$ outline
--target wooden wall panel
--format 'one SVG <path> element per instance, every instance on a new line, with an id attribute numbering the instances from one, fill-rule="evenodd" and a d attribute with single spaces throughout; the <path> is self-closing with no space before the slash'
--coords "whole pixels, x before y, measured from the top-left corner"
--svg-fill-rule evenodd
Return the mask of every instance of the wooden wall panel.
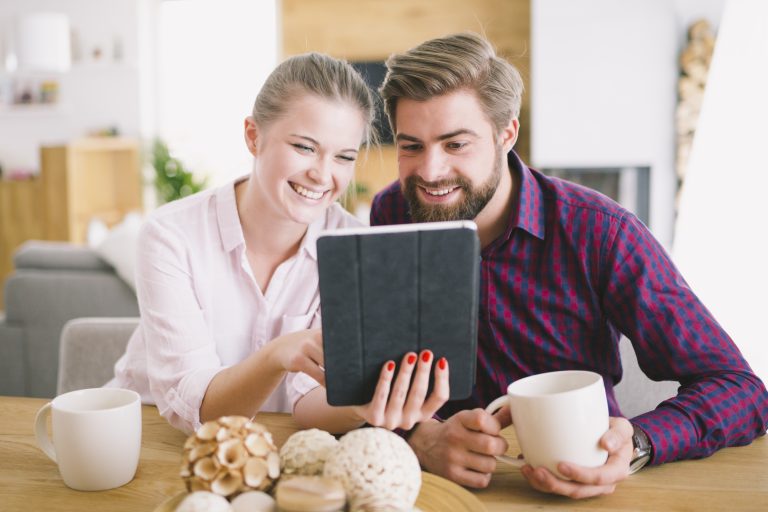
<path id="1" fill-rule="evenodd" d="M 515 149 L 527 160 L 529 153 L 529 100 L 528 96 L 530 77 L 530 0 L 355 0 L 281 0 L 282 55 L 288 56 L 311 51 L 319 51 L 352 61 L 384 61 L 391 53 L 404 51 L 428 39 L 462 31 L 471 31 L 483 34 L 496 46 L 498 52 L 518 67 L 523 77 L 526 91 L 524 95 L 521 116 L 521 134 Z M 385 146 L 372 154 L 359 167 L 356 179 L 370 191 L 360 198 L 364 201 L 398 176 L 394 148 Z"/>

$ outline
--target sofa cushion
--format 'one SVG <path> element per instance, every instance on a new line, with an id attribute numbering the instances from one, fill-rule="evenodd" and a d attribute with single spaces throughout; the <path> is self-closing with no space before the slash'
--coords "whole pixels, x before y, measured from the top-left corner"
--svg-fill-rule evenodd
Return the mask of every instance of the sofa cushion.
<path id="1" fill-rule="evenodd" d="M 142 216 L 137 213 L 131 213 L 126 216 L 123 221 L 110 230 L 94 248 L 95 252 L 113 267 L 119 277 L 135 291 L 135 267 L 139 232 L 142 224 Z"/>
<path id="2" fill-rule="evenodd" d="M 86 247 L 64 242 L 58 242 L 31 240 L 21 245 L 14 255 L 14 264 L 16 269 L 45 269 L 66 270 L 101 270 L 105 271 L 110 269 L 109 265 L 93 251 Z"/>

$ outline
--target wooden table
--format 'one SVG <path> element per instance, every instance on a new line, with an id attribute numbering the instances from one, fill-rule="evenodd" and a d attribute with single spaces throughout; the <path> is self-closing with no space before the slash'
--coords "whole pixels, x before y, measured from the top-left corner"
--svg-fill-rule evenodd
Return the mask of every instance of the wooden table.
<path id="1" fill-rule="evenodd" d="M 8 397 L 0 397 L 0 511 L 151 511 L 166 499 L 185 489 L 178 474 L 185 435 L 169 426 L 154 407 L 143 406 L 143 435 L 141 456 L 136 476 L 132 482 L 118 489 L 100 492 L 83 492 L 71 490 L 63 484 L 55 464 L 37 448 L 33 432 L 33 422 L 36 412 L 47 401 L 43 399 Z M 723 450 L 705 460 L 673 463 L 643 470 L 620 485 L 614 495 L 579 501 L 539 493 L 531 489 L 515 469 L 500 465 L 489 488 L 474 492 L 490 512 L 506 510 L 583 510 L 604 511 L 608 510 L 657 511 L 680 510 L 703 511 L 768 511 L 768 439 L 762 437 L 748 446 Z M 279 447 L 297 428 L 291 417 L 284 414 L 260 414 L 256 419 L 269 427 Z M 506 434 L 512 446 L 516 447 L 513 430 L 509 428 Z"/>

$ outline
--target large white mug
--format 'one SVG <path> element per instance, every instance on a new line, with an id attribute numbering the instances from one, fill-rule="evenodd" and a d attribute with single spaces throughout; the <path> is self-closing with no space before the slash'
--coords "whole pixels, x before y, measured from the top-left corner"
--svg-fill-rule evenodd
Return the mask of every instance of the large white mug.
<path id="1" fill-rule="evenodd" d="M 110 489 L 124 485 L 132 480 L 137 468 L 141 445 L 141 403 L 139 394 L 128 389 L 110 388 L 94 388 L 74 391 L 60 395 L 44 405 L 38 412 L 35 421 L 35 432 L 38 444 L 42 451 L 57 464 L 64 483 L 71 488 L 84 491 L 93 491 Z M 47 418 L 51 414 L 53 443 L 49 437 L 47 429 Z"/>
<path id="2" fill-rule="evenodd" d="M 573 370 L 537 374 L 520 379 L 508 385 L 507 394 L 494 400 L 485 410 L 491 414 L 505 405 L 509 404 L 513 423 L 524 460 L 503 456 L 497 458 L 502 461 L 519 467 L 527 463 L 535 467 L 544 466 L 559 477 L 568 479 L 556 469 L 559 462 L 568 462 L 587 467 L 599 467 L 607 461 L 607 451 L 599 446 L 599 440 L 609 427 L 608 406 L 602 376 L 594 372 Z"/>

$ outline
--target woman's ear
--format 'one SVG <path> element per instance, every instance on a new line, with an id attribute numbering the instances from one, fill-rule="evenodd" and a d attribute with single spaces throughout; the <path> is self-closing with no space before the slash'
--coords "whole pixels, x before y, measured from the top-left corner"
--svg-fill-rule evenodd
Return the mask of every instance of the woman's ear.
<path id="1" fill-rule="evenodd" d="M 244 119 L 244 137 L 248 150 L 253 156 L 257 156 L 258 150 L 259 129 L 253 117 L 249 116 Z"/>
<path id="2" fill-rule="evenodd" d="M 501 132 L 500 141 L 501 141 L 504 153 L 509 152 L 514 146 L 517 140 L 519 133 L 519 121 L 517 118 L 513 118 L 505 128 Z"/>

